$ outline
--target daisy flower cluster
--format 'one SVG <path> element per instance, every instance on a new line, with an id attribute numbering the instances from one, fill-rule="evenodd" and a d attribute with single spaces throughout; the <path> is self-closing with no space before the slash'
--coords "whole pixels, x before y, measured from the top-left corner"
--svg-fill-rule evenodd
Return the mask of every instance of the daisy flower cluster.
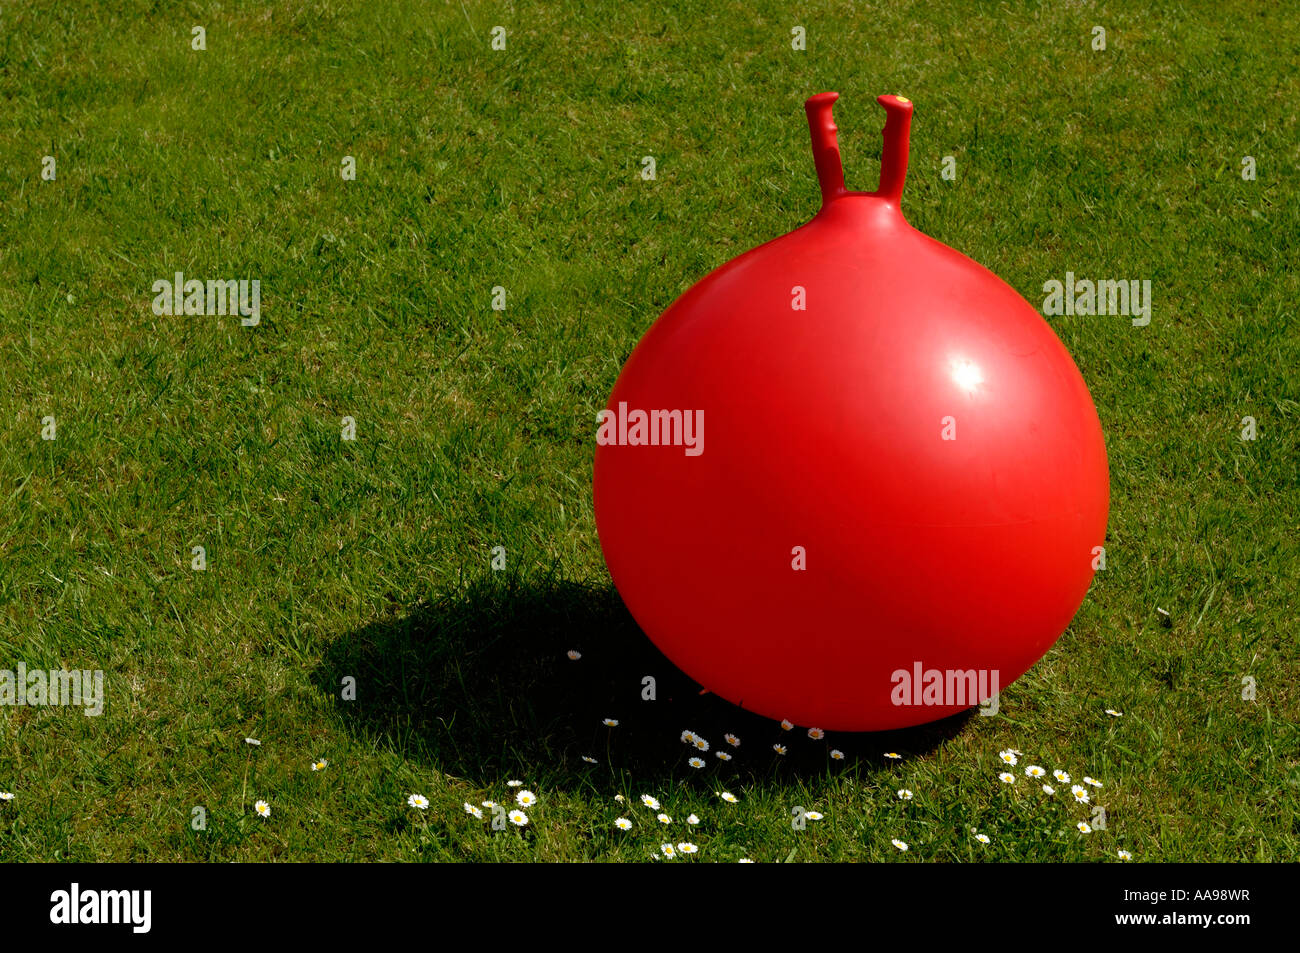
<path id="1" fill-rule="evenodd" d="M 648 794 L 643 794 L 638 797 L 642 805 L 649 811 L 654 812 L 654 819 L 659 827 L 669 827 L 678 821 L 663 810 L 663 806 L 657 798 Z M 689 855 L 697 853 L 699 849 L 694 843 L 683 841 L 675 843 L 662 843 L 656 856 L 671 859 L 681 855 Z M 630 831 L 635 825 L 632 819 L 626 816 L 620 816 L 614 820 L 613 825 L 618 831 Z M 702 823 L 700 816 L 693 812 L 685 816 L 684 823 L 689 826 L 696 826 Z M 730 803 L 735 803 L 739 800 L 729 792 L 721 792 L 719 796 Z M 620 794 L 615 796 L 615 800 L 620 803 L 627 803 L 627 799 Z"/>
<path id="2" fill-rule="evenodd" d="M 826 739 L 826 732 L 818 726 L 806 728 L 806 737 L 813 741 L 822 741 Z M 789 745 L 783 741 L 777 741 L 770 746 L 777 756 L 784 756 L 789 753 Z M 782 719 L 779 724 L 780 732 L 789 733 L 793 732 L 796 726 L 789 719 Z M 842 761 L 846 758 L 844 752 L 838 749 L 832 749 L 829 753 L 833 760 Z"/>
<path id="3" fill-rule="evenodd" d="M 1086 808 L 1093 804 L 1092 797 L 1094 792 L 1104 787 L 1103 782 L 1090 776 L 1083 776 L 1080 783 L 1076 783 L 1068 771 L 1058 767 L 1051 770 L 1051 780 L 1062 787 L 1068 786 L 1070 801 Z M 1028 764 L 1023 767 L 1023 776 L 1031 782 L 1040 783 L 1043 794 L 1049 797 L 1056 795 L 1058 789 L 1051 782 L 1044 780 L 1049 773 L 1042 765 Z M 998 752 L 998 757 L 1004 766 L 1017 766 L 1024 753 L 1016 749 L 1008 749 Z M 1003 784 L 1014 785 L 1017 781 L 1017 774 L 1004 770 L 997 775 Z M 1086 820 L 1080 820 L 1075 825 L 1076 830 L 1083 835 L 1091 834 L 1095 828 Z M 1131 853 L 1120 849 L 1117 854 L 1121 860 L 1131 859 Z M 976 835 L 976 839 L 987 844 L 982 835 Z"/>
<path id="4" fill-rule="evenodd" d="M 701 769 L 706 766 L 706 761 L 700 755 L 711 751 L 715 758 L 724 762 L 732 761 L 735 754 L 719 747 L 714 749 L 706 738 L 687 728 L 680 735 L 681 742 L 695 749 L 697 753 L 688 758 L 687 764 L 694 769 Z M 807 738 L 816 741 L 825 740 L 826 732 L 817 726 L 806 729 Z M 723 735 L 723 740 L 732 750 L 741 746 L 741 739 L 733 733 L 728 732 Z M 789 745 L 781 741 L 771 744 L 771 749 L 777 756 L 783 756 L 789 753 Z M 786 718 L 779 723 L 780 730 L 785 733 L 792 732 L 796 726 Z M 831 749 L 830 758 L 839 761 L 845 760 L 845 753 L 838 749 Z"/>
<path id="5" fill-rule="evenodd" d="M 698 848 L 695 844 L 688 842 L 680 842 L 675 846 L 671 843 L 663 843 L 660 848 L 661 854 L 668 859 L 675 859 L 679 854 L 688 855 L 698 853 Z"/>
<path id="6" fill-rule="evenodd" d="M 517 807 L 507 811 L 506 817 L 510 823 L 518 827 L 526 827 L 530 822 L 529 816 L 522 808 L 530 808 L 538 803 L 538 796 L 533 792 L 522 787 L 524 782 L 517 780 L 508 780 L 507 787 L 515 790 L 513 799 Z M 498 807 L 505 807 L 490 799 L 475 805 L 468 802 L 463 803 L 464 812 L 480 821 L 485 819 L 484 809 L 495 812 Z M 420 804 L 408 801 L 411 807 L 421 807 Z M 419 795 L 412 795 L 413 799 Z"/>
<path id="7" fill-rule="evenodd" d="M 707 739 L 690 729 L 685 729 L 679 736 L 681 742 L 695 751 L 687 760 L 688 766 L 697 770 L 705 768 L 707 763 L 703 755 L 711 752 L 716 759 L 725 762 L 733 761 L 733 754 L 720 748 L 714 749 Z M 724 742 L 733 749 L 738 748 L 741 743 L 739 737 L 731 733 L 726 733 L 723 737 Z"/>
<path id="8" fill-rule="evenodd" d="M 682 841 L 675 844 L 670 842 L 660 844 L 657 856 L 667 859 L 674 859 L 680 855 L 690 855 L 698 852 L 698 846 L 692 842 Z M 661 802 L 652 795 L 642 794 L 639 799 L 643 806 L 649 810 L 655 812 L 655 820 L 660 826 L 667 827 L 674 823 L 674 819 L 664 811 Z M 621 816 L 614 821 L 614 828 L 623 831 L 631 830 L 635 824 L 629 817 Z M 700 824 L 702 820 L 694 812 L 685 817 L 685 823 L 692 826 Z M 626 804 L 626 799 L 621 795 L 616 795 L 616 801 Z"/>

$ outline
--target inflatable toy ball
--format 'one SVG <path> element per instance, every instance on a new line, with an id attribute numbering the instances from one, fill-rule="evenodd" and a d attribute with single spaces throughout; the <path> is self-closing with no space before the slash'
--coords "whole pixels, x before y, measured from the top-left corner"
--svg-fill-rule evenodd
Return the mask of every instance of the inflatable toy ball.
<path id="1" fill-rule="evenodd" d="M 823 206 L 810 222 L 723 265 L 690 288 L 654 323 L 629 358 L 598 421 L 593 493 L 598 532 L 610 574 L 631 614 L 664 655 L 704 687 L 750 712 L 807 726 L 854 731 L 894 729 L 935 720 L 989 700 L 1035 663 L 1065 630 L 1089 587 L 1106 526 L 1109 491 L 1106 454 L 1097 412 L 1070 355 L 1040 315 L 1010 287 L 981 265 L 910 227 L 900 209 L 913 104 L 897 95 L 878 97 L 887 115 L 878 191 L 846 191 L 832 112 L 837 93 L 820 93 L 805 103 Z"/>

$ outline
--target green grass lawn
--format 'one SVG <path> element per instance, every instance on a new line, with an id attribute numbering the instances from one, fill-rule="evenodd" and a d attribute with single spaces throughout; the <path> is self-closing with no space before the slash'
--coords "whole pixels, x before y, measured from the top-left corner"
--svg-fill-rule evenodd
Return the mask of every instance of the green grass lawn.
<path id="1" fill-rule="evenodd" d="M 1300 8 L 1253 3 L 918 5 L 780 4 L 168 3 L 93 0 L 76 4 L 4 2 L 0 14 L 0 667 L 103 669 L 106 711 L 0 706 L 0 850 L 3 860 L 649 860 L 666 841 L 698 844 L 692 860 L 1118 860 L 1293 861 L 1300 852 L 1300 605 L 1300 336 L 1296 330 L 1300 81 L 1293 62 Z M 1043 282 L 1066 273 L 1152 281 L 1153 318 L 1051 317 L 1091 389 L 1106 436 L 1112 484 L 1106 562 L 1071 627 L 1041 662 L 1001 695 L 1001 711 L 887 735 L 809 737 L 730 707 L 674 672 L 627 617 L 603 564 L 590 501 L 595 419 L 632 347 L 662 310 L 713 267 L 808 220 L 820 206 L 802 100 L 827 88 L 843 94 L 836 113 L 849 188 L 874 189 L 883 117 L 875 95 L 897 91 L 916 102 L 904 212 L 915 226 L 994 270 L 1038 308 Z M 152 283 L 180 271 L 188 277 L 261 280 L 261 318 L 154 315 Z M 461 805 L 513 801 L 512 778 L 537 795 L 527 827 L 496 830 Z M 1103 781 L 1086 806 L 1023 775 L 1029 763 Z M 685 728 L 709 740 L 706 769 L 688 767 Z M 1014 785 L 998 781 L 1005 749 L 1021 750 Z M 1106 829 L 1079 834 L 1094 804 L 1106 808 Z M 673 822 L 664 828 L 639 797 L 654 796 Z M 655 702 L 640 699 L 642 676 L 659 679 Z M 824 815 L 794 830 L 793 807 Z M 793 26 L 806 27 L 807 50 L 791 49 Z"/>

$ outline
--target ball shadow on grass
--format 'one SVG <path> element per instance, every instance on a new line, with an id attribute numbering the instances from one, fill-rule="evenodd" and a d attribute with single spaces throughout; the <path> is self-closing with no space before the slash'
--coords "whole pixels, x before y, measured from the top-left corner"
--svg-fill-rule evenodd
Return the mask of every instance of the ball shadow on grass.
<path id="1" fill-rule="evenodd" d="M 669 662 L 640 630 L 614 589 L 567 582 L 497 578 L 480 581 L 392 618 L 372 623 L 335 640 L 313 677 L 319 689 L 333 697 L 351 729 L 441 773 L 488 786 L 508 777 L 536 778 L 543 773 L 559 786 L 610 788 L 620 775 L 645 783 L 665 783 L 695 774 L 687 759 L 698 755 L 707 765 L 700 773 L 733 781 L 784 776 L 793 779 L 844 770 L 870 772 L 885 767 L 884 751 L 919 754 L 958 734 L 974 710 L 909 730 L 873 733 L 827 733 L 825 740 L 810 740 L 805 726 L 784 732 L 779 725 L 706 692 Z M 708 740 L 709 751 L 694 750 L 680 739 L 687 728 Z M 338 700 L 347 676 L 356 678 L 356 700 Z M 724 742 L 725 732 L 742 739 L 738 748 Z M 832 747 L 846 753 L 843 762 L 830 759 Z M 784 757 L 772 750 L 777 742 L 788 748 Z M 647 678 L 654 680 L 650 699 Z"/>

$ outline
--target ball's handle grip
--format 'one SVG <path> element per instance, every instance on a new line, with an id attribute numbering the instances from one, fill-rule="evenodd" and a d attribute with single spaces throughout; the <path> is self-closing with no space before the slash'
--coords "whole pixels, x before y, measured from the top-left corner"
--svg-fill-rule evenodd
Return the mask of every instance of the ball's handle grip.
<path id="1" fill-rule="evenodd" d="M 896 95 L 880 95 L 876 101 L 886 110 L 887 119 L 883 132 L 883 145 L 879 188 L 875 194 L 896 204 L 900 202 L 906 176 L 909 154 L 910 126 L 913 109 L 912 101 Z"/>
<path id="2" fill-rule="evenodd" d="M 805 103 L 815 165 L 824 204 L 847 193 L 837 137 L 838 129 L 833 120 L 833 106 L 840 95 L 835 92 L 823 92 L 810 97 Z M 886 110 L 879 189 L 873 194 L 897 205 L 900 201 L 907 171 L 911 120 L 913 107 L 911 101 L 896 95 L 881 95 L 876 101 Z"/>
<path id="3" fill-rule="evenodd" d="M 810 132 L 815 165 L 824 204 L 846 193 L 841 159 L 837 139 L 837 129 L 832 116 L 833 103 L 839 98 L 838 92 L 823 92 L 806 99 L 805 106 Z"/>

